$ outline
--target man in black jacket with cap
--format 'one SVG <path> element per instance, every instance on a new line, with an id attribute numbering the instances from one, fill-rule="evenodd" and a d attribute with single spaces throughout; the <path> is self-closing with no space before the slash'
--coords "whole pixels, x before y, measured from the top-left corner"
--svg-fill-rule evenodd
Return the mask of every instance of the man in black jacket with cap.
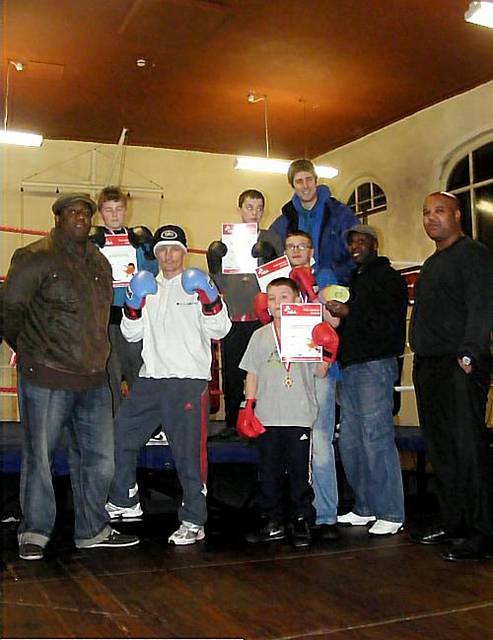
<path id="1" fill-rule="evenodd" d="M 130 546 L 139 543 L 137 538 L 120 534 L 110 527 L 105 502 L 114 471 L 114 454 L 111 398 L 105 367 L 109 353 L 108 320 L 112 296 L 111 269 L 107 260 L 88 239 L 91 221 L 97 205 L 86 194 L 61 195 L 54 203 L 55 226 L 47 237 L 19 249 L 14 253 L 3 291 L 5 340 L 18 354 L 18 395 L 24 438 L 20 494 L 22 517 L 18 532 L 19 556 L 26 561 L 42 559 L 55 523 L 56 507 L 51 471 L 54 454 L 62 433 L 66 434 L 75 516 L 74 544 L 79 548 Z"/>
<path id="2" fill-rule="evenodd" d="M 407 289 L 405 281 L 390 265 L 388 258 L 377 255 L 378 239 L 376 229 L 359 223 L 345 233 L 350 255 L 357 266 L 350 281 L 351 296 L 347 304 L 329 300 L 327 307 L 332 314 L 341 318 L 339 360 L 342 370 L 342 379 L 340 383 L 341 425 L 339 448 L 346 475 L 355 495 L 354 510 L 337 518 L 341 525 L 365 526 L 373 522 L 368 532 L 372 535 L 394 535 L 401 529 L 404 519 L 404 503 L 400 462 L 395 443 L 393 415 L 393 385 L 398 376 L 397 358 L 404 350 L 406 325 Z"/>

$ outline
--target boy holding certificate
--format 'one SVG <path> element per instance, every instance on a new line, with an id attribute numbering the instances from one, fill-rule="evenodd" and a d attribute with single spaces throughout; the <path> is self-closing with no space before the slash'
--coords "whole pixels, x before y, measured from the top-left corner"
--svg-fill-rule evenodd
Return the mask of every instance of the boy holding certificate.
<path id="1" fill-rule="evenodd" d="M 250 338 L 255 330 L 261 326 L 253 306 L 253 300 L 260 290 L 253 268 L 251 273 L 240 273 L 224 272 L 223 258 L 227 260 L 229 256 L 227 245 L 220 241 L 213 241 L 208 249 L 207 258 L 209 272 L 227 303 L 232 322 L 232 329 L 221 343 L 222 373 L 222 386 L 224 394 L 226 429 L 220 437 L 235 435 L 237 418 L 241 403 L 244 399 L 243 390 L 245 375 L 239 368 L 239 364 Z M 275 232 L 260 228 L 265 203 L 263 194 L 254 188 L 240 193 L 237 210 L 243 226 L 253 223 L 257 225 L 258 233 L 255 244 L 251 250 L 251 255 L 254 259 L 254 266 L 261 265 L 283 254 L 283 244 Z"/>
<path id="2" fill-rule="evenodd" d="M 329 365 L 325 362 L 282 362 L 280 355 L 281 349 L 281 304 L 300 302 L 298 285 L 288 278 L 279 278 L 268 284 L 267 291 L 269 311 L 273 318 L 272 322 L 254 332 L 239 366 L 247 372 L 245 385 L 246 407 L 240 411 L 238 419 L 238 431 L 250 437 L 258 437 L 258 464 L 260 484 L 258 503 L 263 520 L 259 529 L 246 537 L 252 543 L 283 539 L 285 535 L 283 500 L 283 481 L 287 471 L 289 485 L 290 509 L 289 518 L 292 542 L 296 548 L 309 547 L 311 540 L 309 525 L 313 520 L 314 512 L 312 504 L 313 492 L 309 479 L 311 428 L 317 416 L 318 408 L 315 393 L 315 376 L 325 377 Z M 337 347 L 337 335 L 327 323 L 320 323 L 317 327 L 330 334 L 324 344 L 333 339 L 332 357 Z"/>

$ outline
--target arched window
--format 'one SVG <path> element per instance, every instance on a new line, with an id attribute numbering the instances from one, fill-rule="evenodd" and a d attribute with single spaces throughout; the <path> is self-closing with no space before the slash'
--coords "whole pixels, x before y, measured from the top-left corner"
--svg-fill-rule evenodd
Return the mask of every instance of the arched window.
<path id="1" fill-rule="evenodd" d="M 490 142 L 470 151 L 455 164 L 449 174 L 446 185 L 446 189 L 457 196 L 460 202 L 462 214 L 462 221 L 464 232 L 487 245 L 493 250 L 493 142 Z"/>
<path id="2" fill-rule="evenodd" d="M 365 224 L 369 215 L 375 213 L 385 211 L 387 207 L 387 202 L 385 193 L 377 183 L 371 182 L 366 182 L 359 185 L 352 193 L 349 198 L 347 203 L 355 212 L 357 216 L 361 218 Z"/>

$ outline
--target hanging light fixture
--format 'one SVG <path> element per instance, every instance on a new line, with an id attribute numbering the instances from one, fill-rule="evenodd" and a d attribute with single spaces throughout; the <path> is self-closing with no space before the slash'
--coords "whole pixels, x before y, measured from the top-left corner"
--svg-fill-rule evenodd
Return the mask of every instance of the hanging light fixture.
<path id="1" fill-rule="evenodd" d="M 268 98 L 266 94 L 257 94 L 251 90 L 247 96 L 248 102 L 252 104 L 263 101 L 264 105 L 264 118 L 266 157 L 241 156 L 236 158 L 234 165 L 234 169 L 246 170 L 267 173 L 283 174 L 286 175 L 291 161 L 287 160 L 277 159 L 270 158 L 269 122 L 268 113 Z M 338 169 L 329 166 L 315 165 L 317 175 L 322 178 L 335 178 L 338 174 Z"/>
<path id="2" fill-rule="evenodd" d="M 474 1 L 470 3 L 468 8 L 464 15 L 465 21 L 482 26 L 493 28 L 493 2 L 489 1 Z"/>
<path id="3" fill-rule="evenodd" d="M 21 72 L 25 69 L 23 63 L 11 60 L 9 60 L 8 63 L 6 75 L 5 97 L 4 104 L 4 118 L 3 129 L 0 130 L 0 144 L 7 144 L 38 147 L 43 143 L 43 135 L 31 133 L 12 130 L 7 130 L 8 118 L 8 104 L 10 80 L 10 74 L 12 67 L 18 72 Z"/>

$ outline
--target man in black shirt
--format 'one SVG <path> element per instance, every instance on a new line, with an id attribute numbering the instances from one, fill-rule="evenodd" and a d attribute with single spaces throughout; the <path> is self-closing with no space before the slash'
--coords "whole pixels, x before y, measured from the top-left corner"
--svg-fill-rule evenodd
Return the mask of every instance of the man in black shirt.
<path id="1" fill-rule="evenodd" d="M 419 416 L 437 483 L 437 491 L 442 521 L 441 526 L 413 536 L 414 541 L 424 544 L 452 543 L 442 557 L 450 561 L 483 559 L 489 552 L 493 538 L 492 466 L 485 425 L 485 411 L 491 368 L 490 335 L 493 325 L 493 256 L 488 248 L 464 235 L 461 226 L 461 213 L 456 196 L 445 192 L 434 192 L 424 200 L 423 221 L 426 234 L 436 243 L 436 252 L 425 261 L 416 285 L 416 300 L 411 321 L 410 333 L 411 345 L 415 353 L 414 378 Z"/>

